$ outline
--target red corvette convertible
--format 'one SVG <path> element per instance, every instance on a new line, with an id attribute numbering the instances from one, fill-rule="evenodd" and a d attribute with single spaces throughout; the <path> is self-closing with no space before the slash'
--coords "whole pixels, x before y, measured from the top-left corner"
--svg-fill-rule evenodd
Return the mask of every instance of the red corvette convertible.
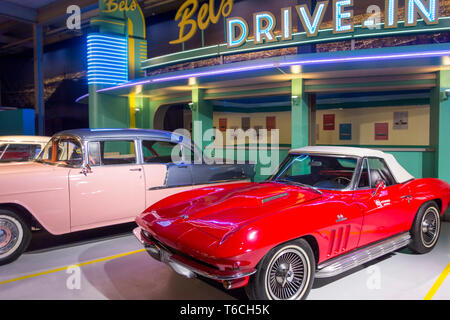
<path id="1" fill-rule="evenodd" d="M 173 195 L 153 205 L 137 218 L 138 227 L 135 234 L 151 256 L 169 265 L 178 273 L 187 277 L 202 276 L 220 281 L 229 289 L 246 286 L 246 291 L 251 299 L 306 299 L 315 278 L 334 276 L 388 253 L 407 246 L 415 253 L 426 253 L 433 249 L 439 237 L 441 217 L 448 207 L 450 199 L 450 185 L 438 179 L 416 179 L 400 166 L 393 156 L 376 150 L 340 147 L 307 147 L 291 151 L 277 173 L 264 182 L 236 184 L 208 187 Z"/>

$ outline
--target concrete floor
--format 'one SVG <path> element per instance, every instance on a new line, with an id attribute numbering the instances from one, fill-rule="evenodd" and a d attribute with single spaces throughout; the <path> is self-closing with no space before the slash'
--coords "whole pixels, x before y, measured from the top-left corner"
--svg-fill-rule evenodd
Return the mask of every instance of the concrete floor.
<path id="1" fill-rule="evenodd" d="M 0 299 L 181 299 L 198 300 L 247 299 L 242 289 L 227 291 L 214 282 L 197 279 L 186 279 L 174 273 L 169 267 L 154 260 L 144 252 L 133 253 L 117 257 L 117 255 L 143 249 L 131 233 L 133 224 L 57 237 L 42 233 L 35 234 L 30 249 L 18 261 L 0 268 Z M 316 279 L 312 290 L 309 296 L 311 300 L 323 299 L 327 300 L 348 299 L 424 299 L 450 261 L 450 222 L 443 222 L 440 238 L 436 248 L 430 253 L 425 255 L 415 255 L 404 249 L 342 275 L 328 279 Z M 432 299 L 450 299 L 450 275 L 445 279 Z M 68 272 L 66 267 L 86 263 Z"/>

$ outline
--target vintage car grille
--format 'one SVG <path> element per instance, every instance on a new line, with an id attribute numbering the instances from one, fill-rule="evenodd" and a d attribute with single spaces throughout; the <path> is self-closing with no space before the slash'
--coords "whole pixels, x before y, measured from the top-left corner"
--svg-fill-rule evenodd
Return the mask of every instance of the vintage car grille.
<path id="1" fill-rule="evenodd" d="M 218 267 L 211 264 L 205 262 L 189 255 L 183 252 L 173 248 L 163 243 L 155 238 L 151 236 L 145 235 L 143 232 L 143 236 L 145 237 L 156 244 L 160 247 L 173 254 L 176 255 L 183 257 L 196 263 L 204 266 L 209 268 L 219 270 L 219 268 Z"/>

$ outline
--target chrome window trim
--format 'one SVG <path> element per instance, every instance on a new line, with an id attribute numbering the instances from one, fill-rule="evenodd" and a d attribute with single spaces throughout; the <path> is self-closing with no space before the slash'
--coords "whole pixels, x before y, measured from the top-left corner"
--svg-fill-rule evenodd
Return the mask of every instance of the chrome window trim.
<path id="1" fill-rule="evenodd" d="M 82 168 L 84 164 L 85 166 L 86 160 L 86 148 L 84 142 L 79 136 L 67 134 L 68 135 L 57 135 L 53 136 L 41 151 L 39 154 L 39 157 L 43 152 L 47 145 L 53 142 L 53 140 L 57 139 L 61 140 L 62 139 L 69 139 L 76 140 L 79 144 L 82 150 L 81 149 L 82 159 L 81 164 L 78 166 L 68 165 L 53 163 L 49 161 L 42 161 L 38 159 L 37 158 L 33 160 L 39 163 L 45 164 L 57 167 L 70 168 Z"/>
<path id="2" fill-rule="evenodd" d="M 115 141 L 132 142 L 134 143 L 135 155 L 135 163 L 113 164 L 109 165 L 107 164 L 103 164 L 102 158 L 100 154 L 100 160 L 101 164 L 100 165 L 96 165 L 93 167 L 112 167 L 116 166 L 135 165 L 140 165 L 142 164 L 139 158 L 140 158 L 137 145 L 139 140 L 136 138 L 127 138 L 116 137 L 109 139 L 110 138 L 88 139 L 86 141 L 86 149 L 87 151 L 85 159 L 86 161 L 85 165 L 89 163 L 88 161 L 89 151 L 89 143 L 98 143 L 110 141 Z"/>

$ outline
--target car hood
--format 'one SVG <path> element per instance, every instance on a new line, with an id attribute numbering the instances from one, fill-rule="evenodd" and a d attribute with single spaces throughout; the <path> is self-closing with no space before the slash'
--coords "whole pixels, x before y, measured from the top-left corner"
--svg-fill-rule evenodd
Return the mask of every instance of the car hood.
<path id="1" fill-rule="evenodd" d="M 0 197 L 11 196 L 10 198 L 1 198 L 4 200 L 17 200 L 17 195 L 21 195 L 32 192 L 50 191 L 56 189 L 66 188 L 68 181 L 68 172 L 70 169 L 66 168 L 43 164 L 35 162 L 25 162 L 27 163 L 4 164 L 0 165 Z"/>
<path id="2" fill-rule="evenodd" d="M 306 188 L 272 182 L 250 183 L 231 188 L 215 187 L 208 187 L 209 193 L 198 196 L 198 191 L 192 191 L 193 198 L 185 201 L 177 201 L 177 196 L 172 196 L 172 201 L 164 201 L 164 206 L 156 204 L 143 214 L 142 219 L 153 231 L 167 239 L 175 237 L 179 239 L 193 228 L 208 234 L 222 242 L 232 233 L 257 220 L 295 206 L 320 198 L 320 193 Z M 183 198 L 187 198 L 188 193 L 184 193 Z"/>

